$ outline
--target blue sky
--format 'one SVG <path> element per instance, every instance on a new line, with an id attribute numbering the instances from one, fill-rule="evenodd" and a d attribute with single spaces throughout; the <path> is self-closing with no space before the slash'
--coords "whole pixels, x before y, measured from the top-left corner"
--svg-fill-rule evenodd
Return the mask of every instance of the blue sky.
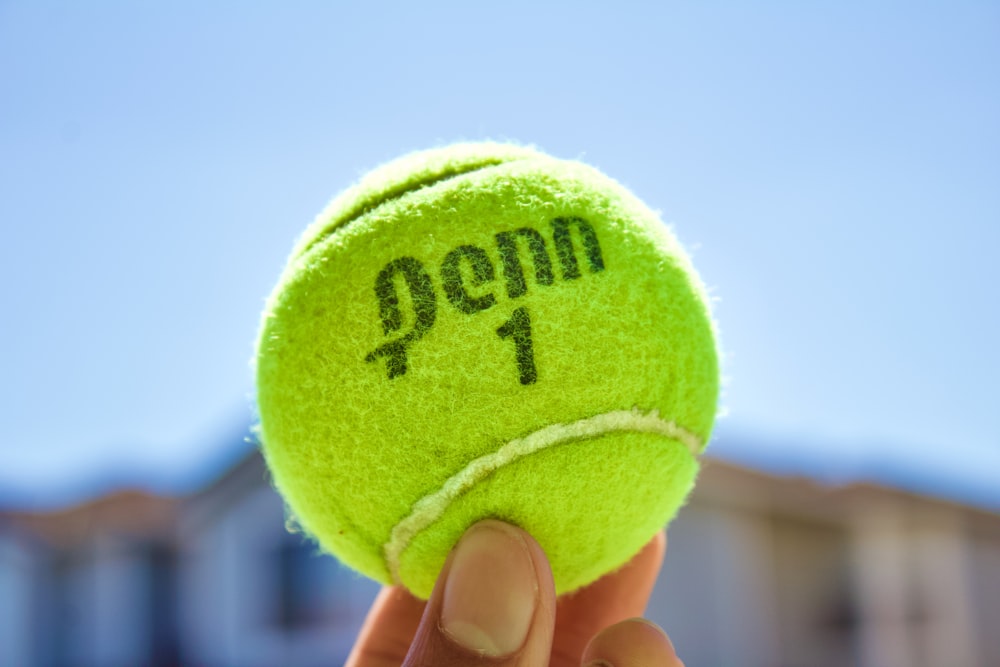
<path id="1" fill-rule="evenodd" d="M 511 139 L 592 163 L 632 188 L 674 227 L 713 292 L 723 335 L 727 383 L 714 451 L 737 460 L 804 469 L 817 476 L 876 476 L 891 468 L 951 494 L 992 488 L 1000 466 L 999 315 L 1000 215 L 1000 6 L 996 2 L 764 3 L 503 3 L 369 3 L 349 8 L 333 3 L 33 3 L 0 1 L 0 284 L 4 285 L 0 347 L 1 489 L 18 503 L 43 504 L 77 496 L 110 479 L 181 486 L 240 449 L 252 398 L 251 356 L 259 312 L 297 235 L 327 200 L 369 168 L 405 152 L 462 139 Z"/>

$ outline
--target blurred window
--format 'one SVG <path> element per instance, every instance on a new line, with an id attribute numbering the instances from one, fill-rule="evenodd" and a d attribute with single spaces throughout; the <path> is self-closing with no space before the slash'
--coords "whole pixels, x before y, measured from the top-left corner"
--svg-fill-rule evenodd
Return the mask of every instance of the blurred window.
<path id="1" fill-rule="evenodd" d="M 317 547 L 299 535 L 287 534 L 277 549 L 276 559 L 278 592 L 276 610 L 276 624 L 287 630 L 298 630 L 319 627 L 327 627 L 354 622 L 358 613 L 354 608 L 352 592 L 357 583 L 357 576 L 350 573 L 331 556 L 320 553 Z"/>
<path id="2" fill-rule="evenodd" d="M 148 605 L 150 636 L 150 667 L 165 667 L 180 664 L 179 653 L 179 631 L 177 621 L 177 561 L 175 552 L 168 544 L 152 543 L 147 546 L 145 555 L 147 564 L 148 586 Z"/>
<path id="3" fill-rule="evenodd" d="M 850 578 L 850 545 L 848 532 L 841 526 L 777 515 L 772 521 L 774 558 L 776 570 L 778 617 L 784 665 L 810 665 L 814 667 L 836 666 L 859 663 L 856 651 L 860 620 L 858 606 Z"/>

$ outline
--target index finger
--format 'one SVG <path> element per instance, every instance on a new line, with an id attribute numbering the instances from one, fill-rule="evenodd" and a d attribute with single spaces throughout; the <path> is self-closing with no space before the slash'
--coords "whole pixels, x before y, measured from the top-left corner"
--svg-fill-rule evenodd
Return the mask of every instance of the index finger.
<path id="1" fill-rule="evenodd" d="M 555 630 L 550 663 L 550 667 L 579 667 L 584 650 L 590 640 L 602 630 L 625 619 L 643 615 L 663 561 L 666 548 L 666 534 L 661 530 L 632 560 L 620 569 L 603 577 L 592 584 L 576 592 L 561 597 L 557 600 Z"/>
<path id="2" fill-rule="evenodd" d="M 386 586 L 380 592 L 371 608 L 353 649 L 346 663 L 346 667 L 399 667 L 403 662 L 412 642 L 427 603 L 415 597 L 401 586 Z"/>

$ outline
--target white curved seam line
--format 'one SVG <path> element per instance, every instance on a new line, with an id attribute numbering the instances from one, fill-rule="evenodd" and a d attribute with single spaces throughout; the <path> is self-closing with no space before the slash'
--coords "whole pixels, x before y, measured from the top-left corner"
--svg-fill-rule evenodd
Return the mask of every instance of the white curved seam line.
<path id="1" fill-rule="evenodd" d="M 400 584 L 399 571 L 401 555 L 414 537 L 441 517 L 452 501 L 498 469 L 528 455 L 567 441 L 587 439 L 613 432 L 631 432 L 660 434 L 682 443 L 696 458 L 704 445 L 698 436 L 673 422 L 662 419 L 657 410 L 644 414 L 637 409 L 608 412 L 566 424 L 553 424 L 542 428 L 524 437 L 512 440 L 493 452 L 473 460 L 463 469 L 446 480 L 439 490 L 418 500 L 409 514 L 392 529 L 389 540 L 384 546 L 385 560 L 393 581 Z"/>

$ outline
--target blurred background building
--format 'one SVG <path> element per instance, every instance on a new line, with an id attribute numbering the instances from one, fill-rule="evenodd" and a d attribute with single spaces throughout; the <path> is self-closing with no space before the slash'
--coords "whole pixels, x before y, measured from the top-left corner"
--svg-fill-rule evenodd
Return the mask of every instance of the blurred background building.
<path id="1" fill-rule="evenodd" d="M 997 667 L 1000 655 L 1000 515 L 985 509 L 871 483 L 828 486 L 807 477 L 781 476 L 709 458 L 692 498 L 670 528 L 668 554 L 647 614 L 668 630 L 683 659 L 691 666 L 814 667 Z M 180 498 L 123 490 L 54 512 L 0 512 L 0 665 L 31 667 L 105 667 L 193 665 L 227 667 L 301 667 L 340 664 L 345 660 L 378 587 L 317 552 L 301 535 L 286 531 L 282 502 L 271 487 L 259 453 L 251 451 L 204 488 Z"/>

